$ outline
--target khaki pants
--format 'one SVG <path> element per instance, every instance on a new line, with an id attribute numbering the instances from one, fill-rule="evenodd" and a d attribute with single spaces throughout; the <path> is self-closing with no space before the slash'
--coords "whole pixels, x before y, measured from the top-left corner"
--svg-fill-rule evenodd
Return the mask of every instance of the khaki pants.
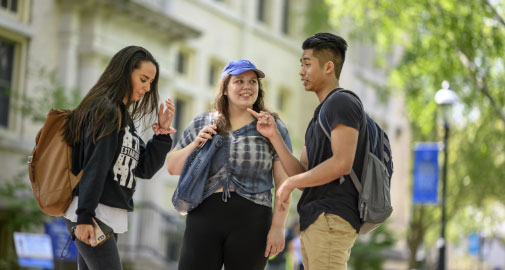
<path id="1" fill-rule="evenodd" d="M 347 262 L 350 256 L 351 250 L 358 235 L 355 229 L 346 221 L 337 215 L 322 213 L 307 229 L 301 232 L 301 247 L 304 266 L 306 270 L 347 270 Z"/>

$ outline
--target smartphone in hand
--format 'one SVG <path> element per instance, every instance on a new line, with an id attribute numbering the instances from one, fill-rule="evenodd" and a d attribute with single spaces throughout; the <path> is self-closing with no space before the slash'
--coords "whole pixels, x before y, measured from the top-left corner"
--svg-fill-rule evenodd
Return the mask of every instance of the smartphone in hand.
<path id="1" fill-rule="evenodd" d="M 93 242 L 91 246 L 95 247 L 100 245 L 104 243 L 112 234 L 112 230 L 111 232 L 104 232 L 102 229 L 102 228 L 98 222 L 93 218 L 92 219 L 92 224 L 94 232 L 95 238 L 94 245 Z"/>

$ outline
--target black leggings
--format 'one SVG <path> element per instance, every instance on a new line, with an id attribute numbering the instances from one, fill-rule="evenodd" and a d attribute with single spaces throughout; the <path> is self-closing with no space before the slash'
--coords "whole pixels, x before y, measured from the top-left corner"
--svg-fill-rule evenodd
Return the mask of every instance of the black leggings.
<path id="1" fill-rule="evenodd" d="M 179 263 L 179 270 L 220 270 L 224 264 L 225 270 L 264 270 L 267 260 L 264 255 L 266 247 L 266 241 L 272 218 L 272 212 L 271 208 L 254 203 L 242 197 L 235 193 L 231 193 L 231 197 L 226 203 L 221 200 L 222 193 L 215 193 L 206 199 L 194 210 L 188 214 Z"/>

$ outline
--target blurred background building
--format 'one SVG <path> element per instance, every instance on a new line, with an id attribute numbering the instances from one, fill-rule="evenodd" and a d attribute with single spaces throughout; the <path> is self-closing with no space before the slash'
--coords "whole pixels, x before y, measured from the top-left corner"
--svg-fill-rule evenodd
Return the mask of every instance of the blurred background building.
<path id="1" fill-rule="evenodd" d="M 171 98 L 175 101 L 177 112 L 175 122 L 176 140 L 192 118 L 211 108 L 214 95 L 224 65 L 231 59 L 249 59 L 265 72 L 264 87 L 266 91 L 265 101 L 268 108 L 278 113 L 289 129 L 295 155 L 299 156 L 303 147 L 305 130 L 318 101 L 314 93 L 305 93 L 298 74 L 301 44 L 308 35 L 303 30 L 307 20 L 304 13 L 312 1 L 276 0 L 8 0 L 1 0 L 0 12 L 0 186 L 13 179 L 26 168 L 23 163 L 34 145 L 34 137 L 42 124 L 22 113 L 20 100 L 43 100 L 44 89 L 59 88 L 70 94 L 75 88 L 82 97 L 96 81 L 115 52 L 128 45 L 139 45 L 148 49 L 157 59 L 160 65 L 159 91 L 162 99 Z M 410 195 L 409 188 L 410 143 L 408 123 L 405 116 L 402 96 L 382 97 L 377 96 L 374 85 L 385 85 L 386 71 L 376 69 L 373 64 L 374 50 L 349 39 L 348 55 L 341 78 L 341 86 L 356 91 L 361 97 L 369 113 L 387 129 L 392 144 L 395 167 L 392 183 L 394 212 L 388 225 L 400 241 L 390 255 L 389 269 L 405 269 L 406 251 L 404 240 L 409 216 Z M 134 262 L 139 269 L 167 269 L 167 265 L 176 264 L 185 221 L 173 209 L 170 199 L 179 177 L 169 175 L 163 168 L 149 181 L 140 180 L 134 198 L 137 210 L 130 216 L 130 231 L 120 238 L 120 248 L 124 262 Z M 0 227 L 7 225 L 5 202 L 0 197 Z M 288 224 L 297 218 L 294 202 Z M 5 241 L 9 234 L 2 234 L 1 242 Z M 22 181 L 30 183 L 26 174 Z M 145 139 L 151 135 L 147 129 Z M 19 196 L 31 194 L 21 192 Z"/>

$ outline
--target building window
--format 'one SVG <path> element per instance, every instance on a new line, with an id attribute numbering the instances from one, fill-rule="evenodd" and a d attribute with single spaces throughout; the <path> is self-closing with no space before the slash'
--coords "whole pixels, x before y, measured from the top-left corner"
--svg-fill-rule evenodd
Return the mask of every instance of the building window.
<path id="1" fill-rule="evenodd" d="M 15 19 L 19 22 L 29 24 L 31 15 L 30 10 L 31 5 L 32 7 L 32 0 L 0 0 L 0 17 L 6 16 L 12 18 L 10 19 Z"/>
<path id="2" fill-rule="evenodd" d="M 213 0 L 214 3 L 216 3 L 216 5 L 222 6 L 226 6 L 225 7 L 230 5 L 230 1 L 228 0 Z"/>
<path id="3" fill-rule="evenodd" d="M 10 98 L 10 94 L 12 86 L 12 82 L 14 66 L 14 51 L 15 45 L 0 39 L 0 126 L 7 127 L 8 125 Z M 2 7 L 5 1 L 2 0 Z"/>
<path id="4" fill-rule="evenodd" d="M 186 107 L 186 101 L 180 98 L 176 98 L 174 103 L 175 107 L 177 113 L 174 116 L 174 128 L 177 130 L 175 134 L 174 133 L 175 141 L 179 141 L 181 137 L 185 127 L 183 122 L 185 109 Z"/>
<path id="5" fill-rule="evenodd" d="M 0 0 L 0 8 L 1 8 L 8 11 L 15 13 L 17 13 L 18 9 L 18 1 L 16 0 Z"/>
<path id="6" fill-rule="evenodd" d="M 212 61 L 209 66 L 209 70 L 208 79 L 209 86 L 213 87 L 217 85 L 217 84 L 221 78 L 221 72 L 224 66 L 217 61 Z"/>
<path id="7" fill-rule="evenodd" d="M 282 20 L 281 29 L 282 33 L 287 34 L 289 33 L 289 17 L 290 11 L 289 13 L 290 7 L 290 0 L 283 0 L 283 8 L 282 12 L 283 12 L 282 16 Z"/>
<path id="8" fill-rule="evenodd" d="M 216 78 L 217 78 L 218 71 L 215 65 L 211 64 L 209 70 L 209 79 L 208 81 L 210 86 L 214 86 L 217 80 Z"/>
<path id="9" fill-rule="evenodd" d="M 265 0 L 258 0 L 257 18 L 258 21 L 265 23 L 266 21 L 266 7 Z"/>
<path id="10" fill-rule="evenodd" d="M 188 61 L 189 56 L 188 53 L 181 51 L 179 51 L 177 55 L 177 65 L 176 69 L 179 74 L 187 74 L 188 70 Z"/>

